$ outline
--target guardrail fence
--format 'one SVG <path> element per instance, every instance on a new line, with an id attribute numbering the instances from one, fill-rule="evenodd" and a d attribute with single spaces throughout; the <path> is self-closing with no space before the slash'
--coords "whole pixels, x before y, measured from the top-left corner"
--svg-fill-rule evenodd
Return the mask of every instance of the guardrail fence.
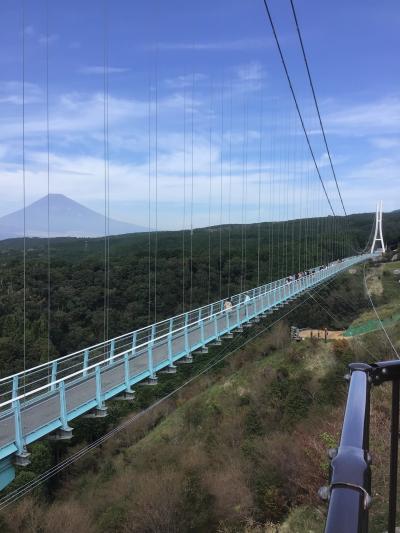
<path id="1" fill-rule="evenodd" d="M 364 533 L 368 531 L 368 513 L 372 501 L 371 494 L 371 456 L 369 450 L 370 394 L 371 386 L 376 386 L 388 381 L 392 383 L 391 427 L 389 504 L 388 515 L 388 533 L 395 533 L 396 529 L 399 419 L 400 360 L 394 360 L 375 363 L 370 365 L 363 363 L 354 363 L 350 365 L 349 388 L 339 448 L 327 451 L 331 460 L 329 485 L 320 489 L 319 493 L 321 498 L 329 501 L 328 513 L 324 533 Z"/>

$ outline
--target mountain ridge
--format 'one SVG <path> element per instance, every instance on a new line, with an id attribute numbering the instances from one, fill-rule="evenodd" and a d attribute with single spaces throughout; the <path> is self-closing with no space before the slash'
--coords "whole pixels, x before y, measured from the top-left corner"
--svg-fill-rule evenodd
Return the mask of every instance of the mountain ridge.
<path id="1" fill-rule="evenodd" d="M 104 215 L 97 212 L 62 194 L 52 194 L 42 197 L 25 208 L 25 219 L 26 237 L 48 237 L 48 206 L 50 209 L 50 237 L 104 237 L 105 219 Z M 18 238 L 24 236 L 24 209 L 19 209 L 0 218 L 0 240 L 12 238 Z M 148 231 L 149 228 L 108 218 L 109 235 L 118 235 Z"/>

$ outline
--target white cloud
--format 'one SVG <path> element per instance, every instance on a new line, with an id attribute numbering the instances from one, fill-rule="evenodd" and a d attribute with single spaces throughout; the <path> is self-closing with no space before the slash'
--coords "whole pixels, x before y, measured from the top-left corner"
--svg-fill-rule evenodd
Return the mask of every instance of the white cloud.
<path id="1" fill-rule="evenodd" d="M 324 123 L 329 131 L 340 134 L 361 136 L 374 135 L 381 133 L 387 134 L 392 133 L 399 132 L 400 128 L 400 97 L 390 97 L 378 101 L 346 106 L 327 113 L 324 119 Z"/>
<path id="2" fill-rule="evenodd" d="M 30 37 L 34 36 L 36 32 L 35 31 L 34 27 L 31 25 L 26 25 L 24 29 L 24 32 L 26 36 Z"/>
<path id="3" fill-rule="evenodd" d="M 248 50 L 262 49 L 267 47 L 270 42 L 266 39 L 237 39 L 235 40 L 196 43 L 180 42 L 162 42 L 155 45 L 151 45 L 146 46 L 146 49 L 157 49 L 167 51 L 185 50 L 200 51 L 230 51 L 234 52 Z"/>
<path id="4" fill-rule="evenodd" d="M 47 43 L 50 45 L 55 43 L 59 39 L 59 35 L 56 34 L 52 34 L 48 36 L 44 35 L 40 35 L 38 42 L 41 45 L 46 45 Z"/>
<path id="5" fill-rule="evenodd" d="M 238 66 L 236 69 L 236 73 L 240 81 L 248 82 L 259 81 L 265 78 L 265 71 L 263 67 L 258 61 L 253 61 L 247 64 Z"/>
<path id="6" fill-rule="evenodd" d="M 193 83 L 196 87 L 200 83 L 208 79 L 208 76 L 202 73 L 196 72 L 198 73 L 187 74 L 178 76 L 174 78 L 167 78 L 164 82 L 167 87 L 174 89 L 182 89 L 186 87 L 192 87 Z"/>
<path id="7" fill-rule="evenodd" d="M 388 137 L 378 137 L 380 138 L 375 138 L 371 139 L 371 142 L 376 148 L 385 150 L 396 149 L 400 148 L 400 138 Z"/>
<path id="8" fill-rule="evenodd" d="M 22 90 L 23 92 L 22 82 L 18 81 L 0 81 L 0 104 L 9 104 L 22 105 Z M 43 93 L 40 87 L 34 83 L 26 82 L 25 81 L 24 88 L 25 95 L 24 96 L 25 104 L 37 103 L 43 100 Z"/>
<path id="9" fill-rule="evenodd" d="M 85 66 L 78 69 L 78 72 L 82 74 L 89 75 L 103 75 L 104 73 L 104 66 Z M 112 74 L 125 73 L 130 71 L 130 69 L 126 67 L 114 67 L 108 66 L 107 69 L 108 74 Z"/>

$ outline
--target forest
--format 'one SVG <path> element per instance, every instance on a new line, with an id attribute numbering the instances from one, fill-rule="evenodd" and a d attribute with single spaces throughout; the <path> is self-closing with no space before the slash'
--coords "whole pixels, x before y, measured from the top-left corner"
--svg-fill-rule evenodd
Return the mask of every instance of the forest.
<path id="1" fill-rule="evenodd" d="M 118 335 L 158 320 L 255 286 L 334 259 L 354 254 L 364 248 L 371 234 L 374 214 L 359 214 L 341 218 L 328 217 L 258 224 L 223 226 L 187 231 L 130 234 L 100 239 L 69 238 L 39 239 L 26 239 L 26 265 L 24 290 L 23 239 L 0 241 L 0 376 L 22 370 L 24 329 L 26 344 L 26 367 L 63 355 L 102 340 L 104 336 L 104 309 L 106 301 L 109 319 L 107 337 Z M 400 239 L 400 210 L 384 215 L 385 238 L 394 248 Z M 110 258 L 105 262 L 105 246 Z M 24 321 L 24 294 L 26 307 Z"/>

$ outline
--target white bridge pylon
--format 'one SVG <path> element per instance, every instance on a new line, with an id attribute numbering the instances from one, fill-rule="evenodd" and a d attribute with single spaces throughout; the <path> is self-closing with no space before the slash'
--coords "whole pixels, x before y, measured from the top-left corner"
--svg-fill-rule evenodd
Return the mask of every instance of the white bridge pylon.
<path id="1" fill-rule="evenodd" d="M 375 247 L 378 243 L 382 244 L 380 249 L 383 254 L 386 250 L 383 238 L 382 225 L 383 202 L 381 201 L 377 203 L 375 223 L 375 229 L 373 242 L 371 248 L 371 254 L 374 253 Z"/>

